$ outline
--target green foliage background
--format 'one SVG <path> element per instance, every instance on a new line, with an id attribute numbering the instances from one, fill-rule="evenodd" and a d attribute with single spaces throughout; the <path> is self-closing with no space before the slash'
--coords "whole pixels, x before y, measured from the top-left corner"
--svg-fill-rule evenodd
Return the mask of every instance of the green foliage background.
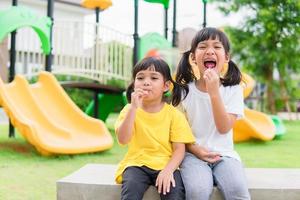
<path id="1" fill-rule="evenodd" d="M 212 0 L 218 3 L 219 9 L 226 15 L 242 10 L 249 14 L 245 18 L 241 20 L 243 22 L 237 27 L 225 27 L 225 31 L 229 36 L 231 40 L 233 48 L 233 55 L 245 69 L 253 75 L 255 79 L 267 85 L 267 109 L 273 113 L 276 112 L 280 105 L 289 106 L 289 100 L 299 98 L 299 75 L 294 75 L 300 72 L 300 7 L 300 0 Z M 273 74 L 277 71 L 279 74 L 279 79 L 274 79 Z"/>

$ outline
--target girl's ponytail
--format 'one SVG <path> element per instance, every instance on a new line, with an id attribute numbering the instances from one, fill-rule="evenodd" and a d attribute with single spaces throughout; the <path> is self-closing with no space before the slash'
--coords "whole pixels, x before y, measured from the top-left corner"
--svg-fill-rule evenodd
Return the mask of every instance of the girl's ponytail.
<path id="1" fill-rule="evenodd" d="M 174 81 L 171 81 L 173 85 L 172 96 L 171 101 L 172 105 L 176 107 L 176 106 L 180 104 L 181 100 L 181 96 L 182 90 L 185 90 L 186 88 Z"/>
<path id="2" fill-rule="evenodd" d="M 221 78 L 221 82 L 224 87 L 229 86 L 237 85 L 240 84 L 242 77 L 242 75 L 239 69 L 235 63 L 231 60 L 230 60 L 228 64 L 228 70 L 224 77 L 225 78 Z"/>
<path id="3" fill-rule="evenodd" d="M 187 84 L 195 80 L 196 80 L 196 78 L 193 72 L 192 67 L 189 61 L 189 59 L 191 51 L 186 51 L 188 52 L 184 52 L 180 61 L 177 68 L 176 76 L 175 80 L 177 85 L 178 85 L 178 91 L 176 91 L 174 90 L 173 94 L 173 98 L 172 102 L 173 106 L 175 102 L 176 105 L 175 106 L 179 104 L 182 99 L 182 93 L 184 90 L 184 95 L 183 99 L 186 97 L 189 91 Z M 175 86 L 174 84 L 174 88 L 175 90 Z"/>
<path id="4" fill-rule="evenodd" d="M 134 82 L 131 82 L 127 88 L 126 91 L 126 96 L 128 103 L 131 103 L 131 94 L 134 90 Z"/>
<path id="5" fill-rule="evenodd" d="M 178 84 L 182 84 L 186 85 L 196 79 L 193 73 L 192 67 L 189 61 L 189 59 L 191 51 L 186 51 L 188 52 L 184 52 L 182 57 L 178 65 L 176 76 L 176 81 Z"/>

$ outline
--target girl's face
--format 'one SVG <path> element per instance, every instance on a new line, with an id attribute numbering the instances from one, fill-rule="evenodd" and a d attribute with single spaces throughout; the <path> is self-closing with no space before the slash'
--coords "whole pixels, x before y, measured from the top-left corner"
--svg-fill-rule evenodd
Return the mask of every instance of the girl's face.
<path id="1" fill-rule="evenodd" d="M 226 53 L 222 43 L 217 39 L 211 40 L 213 39 L 209 39 L 204 41 L 199 42 L 196 48 L 194 53 L 190 54 L 194 63 L 195 62 L 198 67 L 201 76 L 202 76 L 205 70 L 210 68 L 215 70 L 218 75 L 221 71 L 224 66 L 224 64 L 229 62 L 229 55 L 227 54 Z"/>
<path id="2" fill-rule="evenodd" d="M 170 85 L 169 81 L 165 81 L 163 75 L 160 73 L 154 70 L 154 67 L 149 67 L 148 69 L 139 71 L 136 75 L 134 82 L 134 89 L 139 88 L 145 91 L 146 93 L 145 98 L 144 96 L 144 101 L 152 101 L 161 100 L 164 92 L 168 90 Z"/>

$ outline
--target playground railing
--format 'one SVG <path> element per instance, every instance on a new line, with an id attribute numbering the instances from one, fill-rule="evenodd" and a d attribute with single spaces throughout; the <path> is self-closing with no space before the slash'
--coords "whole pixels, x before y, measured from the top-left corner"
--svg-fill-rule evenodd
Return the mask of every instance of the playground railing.
<path id="1" fill-rule="evenodd" d="M 52 72 L 58 74 L 75 75 L 95 80 L 103 84 L 108 84 L 112 81 L 116 81 L 120 80 L 125 86 L 130 79 L 132 66 L 133 46 L 133 40 L 131 35 L 124 34 L 105 26 L 97 24 L 78 21 L 66 21 L 56 20 L 53 29 L 53 61 Z M 30 77 L 34 76 L 40 71 L 44 69 L 45 63 L 45 58 L 40 48 L 40 42 L 34 31 L 28 28 L 18 30 L 17 38 L 16 73 Z"/>

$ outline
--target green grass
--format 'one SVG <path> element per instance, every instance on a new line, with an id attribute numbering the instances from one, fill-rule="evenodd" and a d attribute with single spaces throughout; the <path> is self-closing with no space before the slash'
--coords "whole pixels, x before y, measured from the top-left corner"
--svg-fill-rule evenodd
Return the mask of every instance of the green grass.
<path id="1" fill-rule="evenodd" d="M 287 129 L 287 133 L 280 138 L 267 142 L 265 142 L 254 140 L 237 144 L 235 144 L 235 149 L 237 150 L 241 157 L 245 166 L 247 167 L 276 168 L 300 168 L 300 161 L 299 157 L 300 147 L 300 121 L 283 121 Z"/>
<path id="2" fill-rule="evenodd" d="M 16 138 L 9 139 L 7 136 L 8 131 L 6 126 L 0 126 L 0 199 L 11 200 L 51 200 L 56 199 L 56 181 L 78 169 L 88 163 L 108 163 L 112 164 L 117 163 L 121 160 L 127 149 L 119 146 L 116 141 L 111 150 L 99 153 L 68 156 L 61 156 L 43 157 L 38 154 L 34 148 L 30 145 L 18 134 Z M 279 140 L 267 142 L 252 141 L 239 144 L 236 144 L 236 148 L 240 154 L 246 167 L 285 167 L 296 168 L 300 167 L 300 159 L 298 159 L 298 152 L 300 152 L 300 135 L 298 130 L 300 130 L 300 121 L 285 122 L 288 133 Z M 108 126 L 111 130 L 114 118 L 109 118 Z"/>
<path id="3" fill-rule="evenodd" d="M 44 157 L 38 154 L 34 148 L 30 145 L 18 134 L 16 134 L 16 138 L 8 138 L 8 126 L 0 126 L 0 199 L 11 200 L 51 200 L 56 199 L 56 181 L 73 172 L 88 163 L 103 163 L 116 164 L 122 159 L 127 149 L 119 146 L 115 140 L 113 148 L 105 152 L 68 156 L 69 155 L 60 156 Z M 108 127 L 112 128 L 112 121 L 108 122 Z"/>

